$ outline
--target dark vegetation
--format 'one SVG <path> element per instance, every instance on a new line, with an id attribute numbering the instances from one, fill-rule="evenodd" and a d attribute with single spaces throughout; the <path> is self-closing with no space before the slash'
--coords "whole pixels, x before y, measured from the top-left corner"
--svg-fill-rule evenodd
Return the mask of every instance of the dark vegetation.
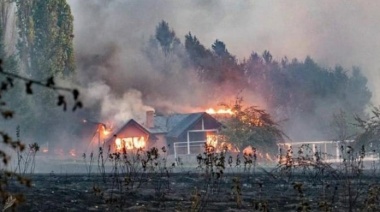
<path id="1" fill-rule="evenodd" d="M 331 139 L 332 134 L 329 125 L 333 120 L 333 114 L 337 114 L 341 111 L 351 114 L 364 115 L 364 110 L 368 105 L 372 94 L 367 87 L 367 80 L 358 67 L 353 67 L 352 70 L 347 70 L 340 66 L 333 68 L 326 68 L 318 64 L 309 56 L 302 61 L 295 58 L 290 60 L 286 56 L 279 60 L 275 59 L 269 51 L 265 51 L 261 54 L 253 51 L 249 58 L 241 60 L 228 51 L 226 44 L 217 39 L 208 49 L 195 35 L 190 33 L 185 36 L 184 44 L 180 43 L 180 40 L 166 22 L 162 21 L 156 28 L 155 37 L 151 39 L 148 55 L 152 52 L 163 51 L 167 59 L 178 58 L 187 71 L 195 71 L 198 79 L 208 85 L 207 92 L 208 98 L 217 99 L 222 95 L 237 94 L 243 90 L 251 94 L 259 95 L 264 101 L 267 111 L 273 115 L 276 120 L 286 121 L 283 126 L 292 126 L 299 122 L 303 124 L 308 135 L 299 134 L 295 139 L 312 139 L 317 135 L 309 133 L 313 127 L 318 133 L 319 139 Z M 177 75 L 181 79 L 181 73 L 177 73 L 164 66 L 162 70 L 156 70 L 170 74 Z"/>
<path id="2" fill-rule="evenodd" d="M 223 103 L 222 104 L 226 109 L 231 111 L 233 114 L 218 119 L 223 123 L 223 126 L 219 138 L 219 143 L 224 141 L 228 143 L 232 141 L 233 145 L 240 150 L 250 146 L 262 153 L 268 153 L 272 155 L 277 155 L 277 144 L 284 141 L 288 137 L 280 130 L 279 126 L 266 111 L 255 106 L 243 107 L 243 97 L 236 97 L 235 101 L 232 105 Z"/>
<path id="3" fill-rule="evenodd" d="M 355 149 L 349 146 L 342 146 L 341 152 L 342 156 L 339 162 L 334 164 L 324 161 L 322 152 L 314 152 L 311 146 L 306 145 L 296 149 L 283 149 L 273 167 L 263 166 L 266 162 L 257 158 L 253 155 L 244 155 L 236 156 L 227 151 L 217 152 L 213 146 L 205 146 L 205 152 L 196 157 L 195 166 L 191 166 L 187 163 L 172 163 L 167 161 L 165 148 L 160 149 L 154 148 L 147 150 L 138 149 L 131 151 L 124 150 L 108 154 L 105 166 L 110 167 L 104 172 L 100 169 L 96 172 L 78 175 L 72 174 L 58 174 L 32 175 L 33 182 L 32 188 L 27 189 L 12 184 L 9 189 L 20 191 L 26 195 L 27 201 L 18 208 L 22 210 L 35 211 L 57 209 L 62 211 L 66 210 L 157 211 L 208 211 L 212 210 L 227 211 L 376 211 L 380 209 L 378 175 L 378 169 L 379 161 L 364 162 L 365 148 Z"/>

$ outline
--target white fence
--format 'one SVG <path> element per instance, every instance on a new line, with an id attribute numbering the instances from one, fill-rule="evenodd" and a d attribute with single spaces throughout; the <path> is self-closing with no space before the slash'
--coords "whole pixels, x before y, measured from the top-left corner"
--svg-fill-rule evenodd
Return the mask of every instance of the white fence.
<path id="1" fill-rule="evenodd" d="M 291 142 L 278 144 L 279 150 L 281 147 L 283 156 L 289 148 L 292 146 L 293 156 L 297 157 L 297 156 L 301 150 L 305 154 L 310 154 L 314 155 L 317 151 L 322 159 L 326 162 L 330 162 L 334 163 L 342 161 L 342 144 L 345 152 L 347 146 L 355 140 L 348 140 L 343 142 L 339 141 L 315 141 L 295 142 Z M 367 152 L 363 160 L 366 161 L 370 161 L 379 160 L 379 154 L 374 154 L 371 152 Z"/>
<path id="2" fill-rule="evenodd" d="M 176 159 L 178 155 L 191 154 L 198 154 L 203 152 L 205 147 L 206 141 L 193 141 L 189 142 L 175 142 L 173 146 L 174 150 L 174 156 Z"/>

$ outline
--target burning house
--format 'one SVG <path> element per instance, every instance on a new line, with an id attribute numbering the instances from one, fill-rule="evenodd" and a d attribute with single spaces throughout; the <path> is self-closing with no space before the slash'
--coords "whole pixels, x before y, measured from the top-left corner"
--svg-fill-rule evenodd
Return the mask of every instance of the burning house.
<path id="1" fill-rule="evenodd" d="M 131 119 L 122 127 L 117 131 L 113 138 L 109 139 L 106 144 L 106 146 L 111 146 L 112 150 L 115 151 L 119 151 L 125 148 L 128 150 L 142 148 L 148 148 L 154 144 L 156 140 L 156 137 L 152 134 L 143 126 L 137 122 L 133 119 Z"/>
<path id="2" fill-rule="evenodd" d="M 141 148 L 148 148 L 155 147 L 159 148 L 166 147 L 168 151 L 168 154 L 174 154 L 175 156 L 179 154 L 198 154 L 204 150 L 204 145 L 207 141 L 209 143 L 215 141 L 216 137 L 222 126 L 214 117 L 205 112 L 182 114 L 172 114 L 167 116 L 155 115 L 153 111 L 148 111 L 146 114 L 146 119 L 145 123 L 141 124 L 132 119 L 117 131 L 114 137 L 107 141 L 107 146 L 110 145 L 113 150 L 121 150 L 124 146 L 126 149 Z"/>

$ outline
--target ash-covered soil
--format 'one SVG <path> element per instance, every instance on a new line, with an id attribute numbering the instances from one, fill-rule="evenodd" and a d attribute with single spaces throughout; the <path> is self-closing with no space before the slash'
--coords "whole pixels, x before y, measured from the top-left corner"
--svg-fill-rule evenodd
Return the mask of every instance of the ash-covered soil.
<path id="1" fill-rule="evenodd" d="M 338 179 L 327 176 L 322 177 L 317 175 L 301 174 L 280 177 L 263 171 L 252 173 L 237 173 L 231 172 L 218 176 L 207 175 L 204 170 L 179 173 L 130 173 L 126 175 L 118 174 L 117 178 L 108 173 L 104 178 L 97 173 L 87 174 L 36 174 L 32 176 L 32 187 L 28 188 L 14 184 L 10 187 L 12 191 L 25 194 L 25 202 L 16 207 L 16 211 L 266 211 L 296 211 L 302 207 L 311 211 L 348 211 L 350 205 L 357 211 L 366 211 L 369 207 L 380 208 L 376 197 L 372 206 L 370 200 L 371 192 L 378 194 L 373 189 L 377 183 L 377 177 L 369 173 L 359 178 L 344 178 Z"/>

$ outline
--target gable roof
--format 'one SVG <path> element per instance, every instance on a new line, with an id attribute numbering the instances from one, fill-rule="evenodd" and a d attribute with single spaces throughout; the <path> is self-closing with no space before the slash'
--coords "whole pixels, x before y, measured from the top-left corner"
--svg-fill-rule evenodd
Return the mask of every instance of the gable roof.
<path id="1" fill-rule="evenodd" d="M 190 114 L 172 114 L 168 116 L 155 116 L 154 119 L 154 125 L 156 125 L 152 128 L 147 129 L 152 133 L 158 134 L 163 133 L 167 133 L 171 130 L 176 126 Z"/>
<path id="2" fill-rule="evenodd" d="M 179 114 L 174 114 L 167 116 L 154 116 L 154 122 L 155 126 L 152 128 L 147 128 L 137 122 L 133 119 L 131 119 L 117 131 L 114 135 L 114 137 L 122 132 L 131 125 L 135 125 L 137 128 L 150 135 L 151 140 L 156 140 L 157 138 L 154 134 L 166 134 L 166 137 L 170 137 L 174 138 L 178 137 L 188 129 L 198 122 L 197 121 L 204 117 L 210 118 L 214 120 L 214 121 L 222 126 L 223 125 L 212 116 L 205 112 L 197 112 L 199 113 Z M 111 140 L 111 138 L 107 140 Z"/>
<path id="3" fill-rule="evenodd" d="M 136 128 L 138 128 L 147 134 L 150 134 L 150 131 L 143 126 L 133 119 L 130 119 L 127 123 L 120 128 L 115 134 L 116 135 L 120 134 L 122 131 L 126 129 L 129 125 L 134 125 L 138 127 Z"/>
<path id="4" fill-rule="evenodd" d="M 178 137 L 189 128 L 195 124 L 200 119 L 205 116 L 214 120 L 219 123 L 215 118 L 205 112 L 197 112 L 199 113 L 179 114 L 174 114 L 167 116 L 155 116 L 154 119 L 155 126 L 152 128 L 147 129 L 152 133 L 155 134 L 159 134 L 161 133 L 166 134 L 167 137 Z"/>
<path id="5" fill-rule="evenodd" d="M 149 140 L 157 140 L 157 137 L 153 134 L 146 128 L 133 119 L 130 119 L 127 123 L 122 126 L 114 135 L 107 139 L 105 143 L 112 141 L 116 136 L 122 132 L 131 125 L 134 125 L 139 129 L 145 133 L 149 135 Z"/>
<path id="6" fill-rule="evenodd" d="M 207 114 L 203 112 L 201 113 L 196 113 L 188 114 L 186 118 L 185 118 L 181 121 L 173 128 L 168 132 L 167 137 L 178 137 L 187 129 L 191 126 L 205 114 Z"/>

